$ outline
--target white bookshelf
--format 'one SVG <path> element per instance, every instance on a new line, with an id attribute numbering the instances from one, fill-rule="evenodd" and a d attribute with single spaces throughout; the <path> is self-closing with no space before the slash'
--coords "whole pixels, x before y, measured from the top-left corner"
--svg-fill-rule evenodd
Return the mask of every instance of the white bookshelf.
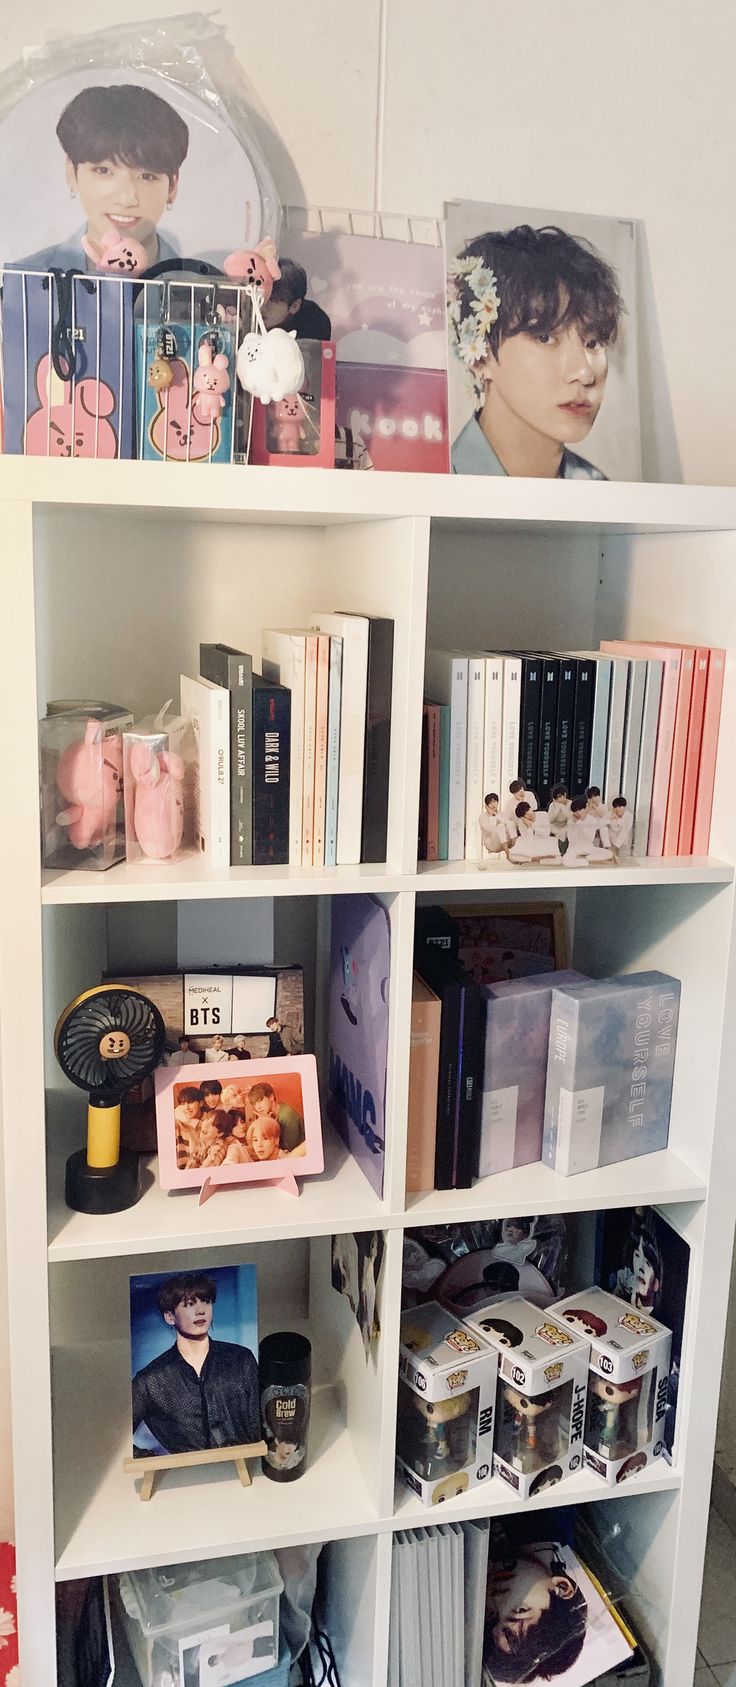
<path id="1" fill-rule="evenodd" d="M 520 481 L 0 459 L 6 820 L 0 838 L 0 1009 L 21 1656 L 24 1687 L 54 1687 L 54 1583 L 96 1572 L 310 1540 L 327 1543 L 329 1619 L 346 1687 L 385 1687 L 392 1530 L 436 1519 L 393 1481 L 402 1231 L 413 1225 L 546 1210 L 577 1214 L 653 1201 L 690 1242 L 691 1264 L 674 1465 L 656 1464 L 616 1495 L 584 1474 L 534 1504 L 568 1500 L 612 1509 L 637 1570 L 631 1601 L 668 1687 L 691 1687 L 736 1199 L 733 877 L 736 858 L 736 804 L 729 758 L 736 718 L 733 661 L 728 662 L 711 854 L 707 860 L 635 861 L 623 868 L 479 870 L 471 863 L 416 866 L 424 641 L 592 646 L 603 633 L 736 645 L 736 489 Z M 154 958 L 180 903 L 274 898 L 275 960 L 301 960 L 314 994 L 318 1051 L 324 1035 L 325 936 L 331 898 L 367 891 L 382 897 L 390 915 L 392 941 L 385 1189 L 380 1201 L 329 1130 L 324 1178 L 306 1182 L 298 1202 L 275 1191 L 221 1192 L 206 1204 L 161 1193 L 152 1169 L 143 1199 L 132 1211 L 105 1219 L 72 1213 L 63 1204 L 63 1157 L 83 1139 L 85 1098 L 64 1088 L 49 1045 L 57 1011 L 104 970 Z M 334 606 L 389 615 L 396 621 L 388 861 L 359 868 L 208 871 L 192 858 L 172 867 L 119 867 L 106 874 L 40 872 L 35 723 L 49 696 L 105 696 L 148 713 L 177 691 L 178 673 L 196 662 L 199 640 L 222 638 L 258 651 L 261 628 Z M 567 1181 L 538 1165 L 486 1180 L 471 1190 L 405 1197 L 404 1174 L 413 927 L 416 897 L 517 898 L 539 893 L 565 902 L 575 964 L 595 974 L 658 965 L 682 978 L 683 997 L 670 1142 L 664 1152 Z M 317 1376 L 310 1468 L 301 1482 L 278 1490 L 260 1478 L 246 1494 L 228 1472 L 170 1475 L 145 1507 L 121 1469 L 128 1438 L 127 1282 L 130 1272 L 173 1268 L 186 1258 L 256 1261 L 262 1327 L 300 1326 L 312 1333 Z M 368 1366 L 350 1309 L 329 1285 L 329 1235 L 374 1227 L 386 1232 L 380 1347 Z M 519 1501 L 494 1481 L 443 1508 L 442 1518 L 513 1512 Z"/>

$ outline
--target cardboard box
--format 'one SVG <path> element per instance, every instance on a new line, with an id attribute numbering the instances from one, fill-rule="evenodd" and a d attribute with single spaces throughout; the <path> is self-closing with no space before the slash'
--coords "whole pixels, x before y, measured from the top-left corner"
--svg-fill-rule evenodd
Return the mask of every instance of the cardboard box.
<path id="1" fill-rule="evenodd" d="M 499 1379 L 494 1446 L 494 1471 L 523 1499 L 536 1495 L 581 1468 L 590 1349 L 588 1341 L 550 1314 L 517 1295 L 477 1310 L 467 1324 L 495 1348 L 499 1358 Z"/>
<path id="2" fill-rule="evenodd" d="M 482 1336 L 444 1310 L 438 1303 L 429 1303 L 401 1314 L 397 1443 L 397 1472 L 401 1480 L 428 1506 L 456 1497 L 492 1476 L 493 1430 L 498 1356 Z"/>
<path id="3" fill-rule="evenodd" d="M 585 1463 L 613 1487 L 628 1480 L 663 1453 L 671 1347 L 671 1332 L 657 1320 L 595 1286 L 556 1303 L 552 1310 L 555 1320 L 590 1342 L 590 1371 L 585 1432 Z"/>

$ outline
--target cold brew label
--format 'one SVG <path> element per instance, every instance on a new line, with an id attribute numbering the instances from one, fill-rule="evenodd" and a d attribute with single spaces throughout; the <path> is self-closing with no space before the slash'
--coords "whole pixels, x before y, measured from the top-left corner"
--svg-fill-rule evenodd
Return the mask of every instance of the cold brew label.
<path id="1" fill-rule="evenodd" d="M 305 1459 L 310 1406 L 310 1390 L 307 1384 L 295 1383 L 290 1385 L 275 1384 L 267 1386 L 261 1394 L 261 1412 L 264 1435 L 267 1445 L 265 1462 L 275 1473 L 294 1471 Z"/>

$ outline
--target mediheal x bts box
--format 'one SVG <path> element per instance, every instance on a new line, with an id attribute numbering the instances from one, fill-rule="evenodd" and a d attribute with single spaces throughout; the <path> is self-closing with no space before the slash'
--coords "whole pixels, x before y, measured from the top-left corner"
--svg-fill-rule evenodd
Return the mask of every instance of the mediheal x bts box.
<path id="1" fill-rule="evenodd" d="M 678 980 L 655 970 L 566 986 L 553 991 L 546 1089 L 543 1161 L 562 1175 L 573 1175 L 667 1147 L 681 987 Z"/>

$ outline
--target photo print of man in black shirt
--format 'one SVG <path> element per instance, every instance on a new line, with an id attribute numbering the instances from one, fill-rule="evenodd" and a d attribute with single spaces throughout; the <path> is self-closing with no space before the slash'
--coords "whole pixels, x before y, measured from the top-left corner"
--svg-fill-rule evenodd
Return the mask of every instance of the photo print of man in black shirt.
<path id="1" fill-rule="evenodd" d="M 186 1273 L 163 1280 L 158 1289 L 158 1307 L 174 1338 L 170 1346 L 133 1376 L 132 1391 L 134 1456 L 145 1457 L 154 1449 L 140 1442 L 152 1438 L 165 1454 L 176 1454 L 251 1443 L 261 1439 L 257 1360 L 247 1347 L 213 1338 L 211 1333 L 217 1289 L 213 1275 Z M 143 1425 L 149 1436 L 139 1434 Z"/>

